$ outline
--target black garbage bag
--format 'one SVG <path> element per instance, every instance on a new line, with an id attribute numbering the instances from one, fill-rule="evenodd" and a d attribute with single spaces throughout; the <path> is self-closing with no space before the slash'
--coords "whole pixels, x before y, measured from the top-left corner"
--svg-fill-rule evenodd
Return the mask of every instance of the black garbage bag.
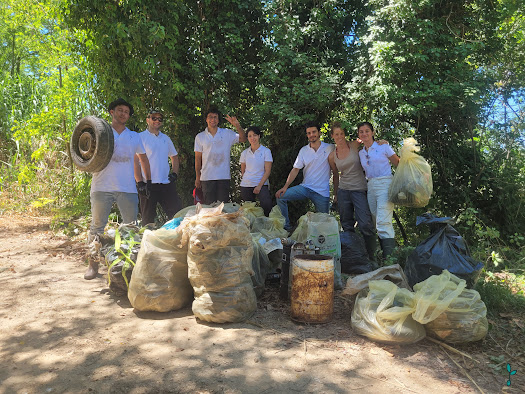
<path id="1" fill-rule="evenodd" d="M 341 247 L 341 272 L 348 274 L 361 274 L 373 271 L 372 263 L 370 262 L 363 239 L 360 235 L 354 232 L 346 231 L 340 233 Z"/>
<path id="2" fill-rule="evenodd" d="M 452 218 L 446 217 L 440 218 L 428 213 L 417 217 L 416 225 L 425 224 L 430 225 L 431 235 L 417 247 L 408 257 L 405 266 L 405 273 L 408 279 L 410 286 L 423 281 L 433 275 L 439 275 L 445 269 L 451 273 L 466 281 L 468 287 L 472 287 L 475 283 L 484 264 L 477 261 L 472 258 L 465 240 L 452 226 L 455 222 Z"/>

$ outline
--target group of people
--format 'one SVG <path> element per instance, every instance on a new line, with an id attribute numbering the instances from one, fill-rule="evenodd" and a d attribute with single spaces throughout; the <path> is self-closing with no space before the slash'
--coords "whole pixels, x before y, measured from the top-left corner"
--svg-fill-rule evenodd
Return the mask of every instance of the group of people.
<path id="1" fill-rule="evenodd" d="M 356 224 L 364 238 L 368 254 L 374 260 L 378 235 L 384 256 L 390 255 L 395 246 L 392 222 L 393 204 L 388 201 L 388 188 L 392 179 L 391 164 L 397 166 L 399 158 L 386 141 L 375 142 L 373 126 L 368 121 L 358 125 L 358 140 L 347 141 L 343 126 L 336 122 L 331 126 L 331 134 L 336 146 L 321 141 L 320 127 L 314 122 L 304 125 L 309 144 L 301 148 L 283 187 L 275 193 L 276 201 L 285 219 L 285 230 L 293 230 L 288 215 L 288 202 L 309 199 L 317 211 L 328 213 L 330 205 L 330 179 L 332 174 L 335 200 L 339 208 L 340 219 L 344 231 L 355 231 Z M 116 202 L 124 223 L 134 222 L 137 218 L 139 203 L 143 225 L 154 222 L 158 203 L 169 218 L 182 208 L 176 185 L 179 169 L 179 157 L 171 139 L 160 131 L 163 123 L 163 115 L 160 110 L 151 109 L 146 119 L 148 128 L 140 133 L 130 131 L 125 125 L 134 111 L 132 105 L 120 98 L 109 105 L 114 141 L 114 152 L 109 164 L 101 171 L 94 173 L 90 192 L 92 220 L 88 242 L 104 232 L 112 205 Z M 241 153 L 240 159 L 242 178 L 240 185 L 241 198 L 245 201 L 259 201 L 265 215 L 269 214 L 273 204 L 268 181 L 273 161 L 271 150 L 261 144 L 262 131 L 253 125 L 245 131 L 236 117 L 227 115 L 224 117 L 237 131 L 219 127 L 221 115 L 216 108 L 210 108 L 205 115 L 207 127 L 195 137 L 195 188 L 202 191 L 203 203 L 210 204 L 217 201 L 229 202 L 231 149 L 234 144 L 249 141 L 250 146 Z M 84 277 L 89 280 L 97 276 L 98 262 L 93 258 Z M 302 184 L 290 187 L 302 168 L 303 179 Z M 365 146 L 359 151 L 360 142 Z"/>

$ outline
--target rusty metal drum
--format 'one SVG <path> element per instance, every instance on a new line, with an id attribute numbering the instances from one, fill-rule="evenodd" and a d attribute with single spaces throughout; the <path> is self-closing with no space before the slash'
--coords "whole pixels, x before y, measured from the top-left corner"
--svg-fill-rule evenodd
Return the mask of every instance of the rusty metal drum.
<path id="1" fill-rule="evenodd" d="M 334 260 L 332 256 L 324 255 L 311 255 L 298 255 L 294 256 L 291 262 L 292 267 L 291 272 L 292 285 L 291 294 L 291 318 L 296 321 L 307 323 L 325 323 L 331 321 L 333 316 L 334 294 Z"/>

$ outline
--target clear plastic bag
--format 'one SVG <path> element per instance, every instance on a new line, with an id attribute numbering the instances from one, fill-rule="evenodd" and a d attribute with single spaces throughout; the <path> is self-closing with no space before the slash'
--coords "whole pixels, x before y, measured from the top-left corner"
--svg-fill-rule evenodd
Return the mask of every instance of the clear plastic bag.
<path id="1" fill-rule="evenodd" d="M 215 212 L 217 211 L 225 213 L 231 213 L 236 212 L 240 209 L 240 205 L 236 203 L 220 203 L 216 202 L 210 205 L 198 203 L 195 205 L 191 205 L 184 208 L 177 212 L 174 216 L 174 218 L 182 218 L 196 215 L 198 213 L 211 212 Z"/>
<path id="2" fill-rule="evenodd" d="M 222 214 L 222 206 L 218 206 L 216 210 L 204 212 L 199 212 L 194 216 L 186 217 L 179 227 L 185 228 L 183 243 L 188 245 L 188 274 L 195 293 L 195 299 L 192 306 L 193 313 L 201 320 L 220 323 L 242 321 L 250 317 L 256 310 L 256 298 L 251 277 L 253 273 L 252 267 L 253 243 L 249 230 L 249 222 L 241 212 Z"/>
<path id="3" fill-rule="evenodd" d="M 259 232 L 267 240 L 286 237 L 288 236 L 288 232 L 284 229 L 285 219 L 281 212 L 279 207 L 276 204 L 272 209 L 268 217 L 263 216 L 255 218 L 255 219 L 251 225 L 251 233 Z"/>
<path id="4" fill-rule="evenodd" d="M 299 219 L 297 228 L 290 237 L 294 240 L 303 243 L 308 240 L 312 240 L 315 246 L 320 248 L 320 254 L 333 256 L 335 264 L 334 281 L 335 289 L 342 289 L 343 285 L 341 277 L 341 244 L 339 230 L 339 224 L 336 218 L 327 213 L 315 212 L 308 212 Z"/>
<path id="5" fill-rule="evenodd" d="M 424 326 L 412 319 L 411 315 L 415 308 L 414 294 L 408 290 L 399 288 L 392 282 L 385 280 L 369 281 L 369 287 L 358 293 L 352 313 L 351 324 L 356 332 L 378 342 L 392 344 L 411 344 L 423 339 L 426 335 Z"/>
<path id="6" fill-rule="evenodd" d="M 466 289 L 466 282 L 445 270 L 439 275 L 435 275 L 414 286 L 415 293 L 416 309 L 413 316 L 416 321 L 424 324 L 429 335 L 443 340 L 450 343 L 464 343 L 476 341 L 485 337 L 488 329 L 488 322 L 486 318 L 486 307 L 477 291 Z"/>
<path id="7" fill-rule="evenodd" d="M 487 309 L 478 292 L 474 290 L 465 289 L 449 306 L 445 311 L 434 320 L 425 325 L 426 330 L 428 335 L 452 344 L 473 342 L 483 339 L 486 335 L 488 331 L 488 322 L 486 316 Z"/>
<path id="8" fill-rule="evenodd" d="M 186 255 L 188 249 L 181 244 L 182 234 L 180 227 L 174 230 L 161 229 L 154 231 L 146 230 L 143 236 L 141 246 L 129 286 L 128 297 L 133 307 L 141 311 L 151 311 L 166 312 L 179 309 L 190 304 L 193 299 L 193 290 L 188 278 L 188 269 Z"/>
<path id="9" fill-rule="evenodd" d="M 347 281 L 345 288 L 342 292 L 342 295 L 347 296 L 352 296 L 367 288 L 370 281 L 377 280 L 389 280 L 399 287 L 411 290 L 403 270 L 400 265 L 396 264 L 395 265 L 387 266 L 379 268 L 371 272 L 351 277 Z"/>
<path id="10" fill-rule="evenodd" d="M 430 166 L 423 157 L 419 156 L 416 152 L 420 152 L 420 148 L 414 138 L 408 138 L 404 140 L 400 153 L 400 161 L 389 189 L 389 200 L 396 205 L 411 207 L 423 207 L 427 205 L 433 190 L 432 177 Z"/>

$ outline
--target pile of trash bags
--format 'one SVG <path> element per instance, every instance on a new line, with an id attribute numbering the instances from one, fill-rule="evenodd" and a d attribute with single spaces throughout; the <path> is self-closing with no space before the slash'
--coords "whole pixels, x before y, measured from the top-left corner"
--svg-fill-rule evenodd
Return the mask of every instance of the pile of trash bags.
<path id="1" fill-rule="evenodd" d="M 145 230 L 136 263 L 129 285 L 128 297 L 133 307 L 140 311 L 166 312 L 182 308 L 192 303 L 193 314 L 203 321 L 220 323 L 244 321 L 256 311 L 256 297 L 262 293 L 267 273 L 277 265 L 268 256 L 269 252 L 275 250 L 275 244 L 282 248 L 282 243 L 267 238 L 277 238 L 287 233 L 284 229 L 284 218 L 276 206 L 268 217 L 264 217 L 263 210 L 254 203 L 237 204 L 233 203 L 222 204 L 213 206 L 197 205 L 184 208 L 161 228 L 155 231 Z"/>
<path id="2" fill-rule="evenodd" d="M 486 336 L 488 329 L 488 322 L 486 316 L 486 307 L 477 291 L 467 289 L 465 281 L 445 270 L 439 275 L 435 275 L 414 286 L 414 293 L 407 289 L 398 287 L 395 283 L 385 280 L 373 280 L 368 283 L 368 288 L 364 288 L 358 293 L 352 313 L 351 323 L 356 332 L 378 342 L 393 344 L 406 344 L 418 342 L 427 335 L 451 343 L 466 343 L 480 340 Z"/>

